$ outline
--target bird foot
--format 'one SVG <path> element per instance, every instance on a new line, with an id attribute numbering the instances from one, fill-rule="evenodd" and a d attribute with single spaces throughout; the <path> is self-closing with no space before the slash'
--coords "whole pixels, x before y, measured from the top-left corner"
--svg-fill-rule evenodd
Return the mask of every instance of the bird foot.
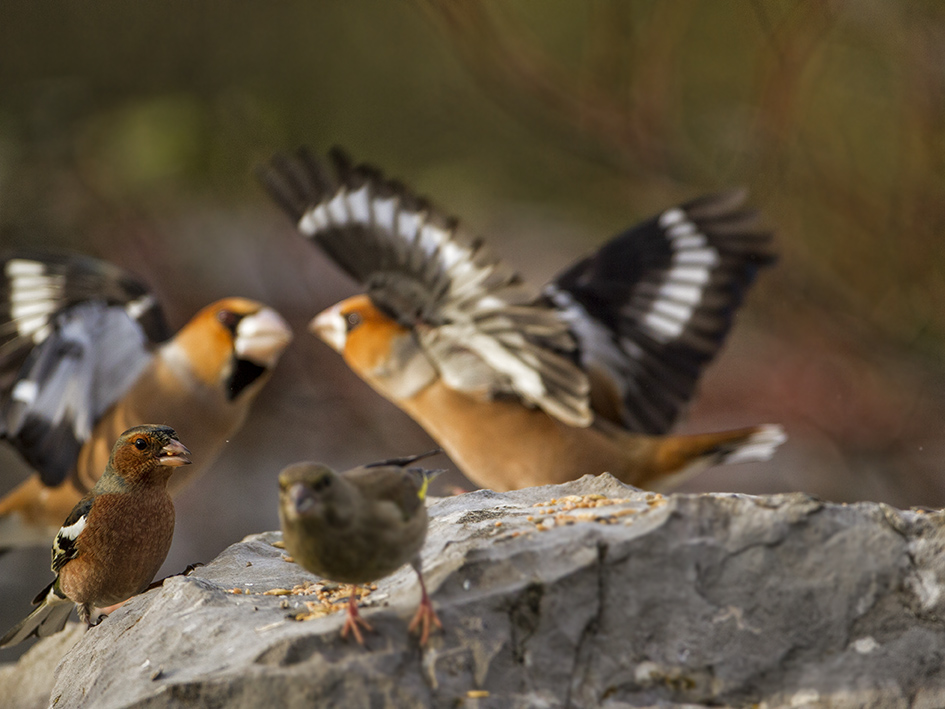
<path id="1" fill-rule="evenodd" d="M 363 636 L 361 632 L 361 628 L 367 631 L 373 631 L 373 627 L 360 614 L 357 607 L 357 601 L 356 592 L 353 588 L 349 599 L 345 622 L 341 631 L 341 637 L 345 638 L 350 630 L 360 646 L 364 644 Z"/>
<path id="2" fill-rule="evenodd" d="M 439 629 L 442 629 L 442 625 L 435 611 L 431 602 L 424 589 L 420 604 L 413 618 L 408 627 L 408 632 L 412 633 L 419 628 L 420 636 L 419 643 L 422 648 L 427 645 L 431 630 L 434 625 Z"/>
<path id="3" fill-rule="evenodd" d="M 88 628 L 96 626 L 100 623 L 113 612 L 122 606 L 126 601 L 121 602 L 107 607 L 97 608 L 99 607 L 90 607 L 87 609 L 81 606 L 79 612 L 80 620 L 86 622 Z"/>

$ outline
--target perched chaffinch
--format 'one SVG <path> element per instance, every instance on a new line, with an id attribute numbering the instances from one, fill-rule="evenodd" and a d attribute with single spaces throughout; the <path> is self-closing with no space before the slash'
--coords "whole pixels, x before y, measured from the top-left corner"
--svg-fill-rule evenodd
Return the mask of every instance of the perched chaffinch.
<path id="1" fill-rule="evenodd" d="M 45 637 L 63 629 L 74 605 L 82 622 L 92 623 L 94 611 L 119 604 L 147 588 L 167 556 L 173 536 L 175 515 L 167 484 L 174 468 L 191 463 L 190 452 L 180 441 L 172 428 L 160 425 L 142 425 L 127 430 L 117 440 L 103 473 L 91 491 L 82 498 L 65 520 L 55 539 L 52 549 L 52 569 L 57 578 L 32 601 L 40 606 L 0 639 L 0 647 L 13 646 L 32 636 Z"/>
<path id="2" fill-rule="evenodd" d="M 736 310 L 759 268 L 773 262 L 769 233 L 758 229 L 756 214 L 743 208 L 744 194 L 736 192 L 705 197 L 668 210 L 620 234 L 591 255 L 570 266 L 539 292 L 530 289 L 514 271 L 462 232 L 455 221 L 368 165 L 355 165 L 337 148 L 331 154 L 332 170 L 303 149 L 294 157 L 276 156 L 261 176 L 271 194 L 293 219 L 299 231 L 367 289 L 365 295 L 349 298 L 313 319 L 311 329 L 337 351 L 360 377 L 419 422 L 475 484 L 500 490 L 560 482 L 606 471 L 631 484 L 658 490 L 710 464 L 768 458 L 786 436 L 779 425 L 765 425 L 700 435 L 665 435 L 691 397 L 703 368 L 716 354 L 730 328 Z"/>
<path id="3" fill-rule="evenodd" d="M 37 472 L 0 500 L 0 549 L 49 543 L 65 515 L 95 484 L 108 459 L 111 444 L 126 428 L 151 421 L 172 422 L 201 454 L 200 464 L 171 481 L 173 493 L 207 467 L 245 420 L 250 406 L 292 337 L 288 325 L 273 309 L 245 298 L 226 298 L 205 307 L 171 339 L 158 302 L 138 280 L 110 263 L 75 255 L 18 255 L 0 257 L 0 436 L 10 442 Z"/>
<path id="4" fill-rule="evenodd" d="M 417 574 L 421 588 L 421 602 L 409 626 L 409 632 L 419 629 L 421 646 L 427 642 L 432 626 L 442 627 L 429 598 L 422 575 L 420 553 L 427 532 L 428 518 L 424 502 L 429 479 L 438 472 L 407 466 L 438 451 L 420 455 L 382 461 L 338 473 L 323 465 L 309 462 L 292 464 L 280 473 L 280 518 L 285 547 L 296 563 L 313 573 L 333 581 L 351 584 L 348 606 L 342 637 L 351 631 L 359 644 L 363 644 L 361 629 L 373 629 L 357 610 L 357 586 L 383 578 L 409 562 Z"/>

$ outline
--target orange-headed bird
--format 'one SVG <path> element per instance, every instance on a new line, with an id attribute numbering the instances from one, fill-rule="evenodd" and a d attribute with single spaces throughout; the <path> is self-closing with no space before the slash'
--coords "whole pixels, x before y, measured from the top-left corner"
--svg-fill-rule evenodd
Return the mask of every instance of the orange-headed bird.
<path id="1" fill-rule="evenodd" d="M 736 192 L 706 197 L 672 208 L 616 236 L 595 253 L 575 263 L 537 292 L 479 242 L 463 233 L 458 223 L 369 165 L 354 165 L 340 149 L 330 152 L 331 168 L 302 148 L 294 157 L 276 156 L 260 177 L 303 235 L 364 286 L 367 293 L 342 301 L 314 318 L 310 328 L 338 352 L 360 377 L 419 422 L 476 485 L 501 490 L 561 482 L 607 471 L 626 483 L 657 490 L 711 464 L 768 458 L 786 436 L 779 425 L 765 425 L 699 435 L 666 434 L 691 397 L 703 369 L 721 347 L 740 302 L 760 267 L 772 263 L 771 234 L 758 228 L 756 214 L 743 208 L 744 194 Z"/>

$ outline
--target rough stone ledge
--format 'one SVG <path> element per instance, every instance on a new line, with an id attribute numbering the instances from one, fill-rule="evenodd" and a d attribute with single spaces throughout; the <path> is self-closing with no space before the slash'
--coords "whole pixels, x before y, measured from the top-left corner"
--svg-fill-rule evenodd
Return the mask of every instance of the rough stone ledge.
<path id="1" fill-rule="evenodd" d="M 560 485 L 499 494 L 487 490 L 433 501 L 430 533 L 424 552 L 425 574 L 445 628 L 423 652 L 405 627 L 420 595 L 413 573 L 407 568 L 382 581 L 366 601 L 368 618 L 375 628 L 364 649 L 339 637 L 341 613 L 304 621 L 290 620 L 311 597 L 260 595 L 268 589 L 290 587 L 316 578 L 283 558 L 276 532 L 254 535 L 228 548 L 212 563 L 133 600 L 83 637 L 57 667 L 51 707 L 243 707 L 274 706 L 589 707 L 699 706 L 932 708 L 945 706 L 945 568 L 943 514 L 896 510 L 881 504 L 834 505 L 799 494 L 760 497 L 718 494 L 661 496 L 629 488 L 607 475 Z M 28 662 L 51 638 L 20 660 Z"/>

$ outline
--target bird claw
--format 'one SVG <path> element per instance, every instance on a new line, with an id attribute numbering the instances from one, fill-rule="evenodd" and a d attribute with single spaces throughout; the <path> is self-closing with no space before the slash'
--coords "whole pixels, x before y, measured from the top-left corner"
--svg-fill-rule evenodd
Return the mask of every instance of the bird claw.
<path id="1" fill-rule="evenodd" d="M 370 632 L 374 630 L 370 623 L 363 618 L 358 611 L 354 592 L 349 600 L 344 626 L 341 631 L 341 637 L 346 638 L 349 631 L 351 631 L 359 645 L 364 645 L 363 636 L 361 632 L 361 627 Z"/>
<path id="2" fill-rule="evenodd" d="M 373 632 L 373 627 L 364 618 L 359 615 L 353 615 L 349 613 L 346 618 L 345 623 L 341 632 L 341 637 L 345 638 L 350 630 L 359 645 L 364 645 L 364 640 L 360 628 L 363 627 L 366 631 Z"/>
<path id="3" fill-rule="evenodd" d="M 432 627 L 435 625 L 438 629 L 442 629 L 442 624 L 438 617 L 428 596 L 425 593 L 415 614 L 408 627 L 408 632 L 412 633 L 419 628 L 420 632 L 419 643 L 421 647 L 425 647 L 428 641 Z"/>

